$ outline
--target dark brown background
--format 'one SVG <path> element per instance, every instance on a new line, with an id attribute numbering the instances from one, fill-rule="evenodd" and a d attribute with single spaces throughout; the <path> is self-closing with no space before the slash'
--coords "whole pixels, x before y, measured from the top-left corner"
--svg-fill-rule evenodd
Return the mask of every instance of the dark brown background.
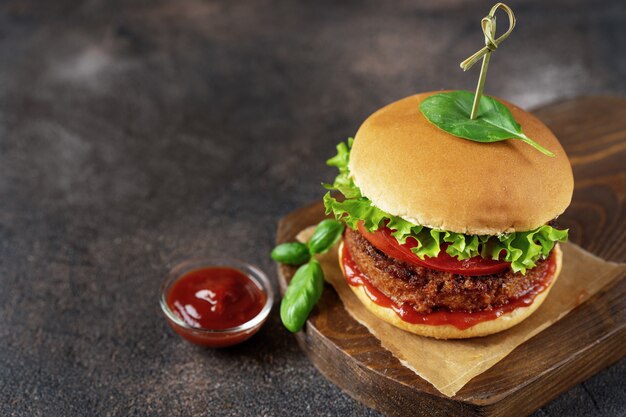
<path id="1" fill-rule="evenodd" d="M 474 87 L 478 69 L 464 75 L 457 63 L 482 46 L 479 22 L 493 1 L 305 2 L 266 0 L 232 1 L 7 1 L 0 3 L 0 415 L 378 415 L 342 394 L 310 365 L 289 333 L 281 327 L 276 308 L 264 329 L 248 343 L 228 350 L 202 350 L 187 344 L 168 331 L 158 309 L 158 288 L 169 267 L 187 257 L 197 255 L 232 255 L 258 264 L 274 278 L 275 268 L 267 255 L 273 244 L 276 221 L 284 214 L 323 195 L 319 184 L 335 174 L 323 164 L 339 141 L 354 133 L 365 116 L 384 104 L 417 91 Z M 486 91 L 529 107 L 583 94 L 626 95 L 626 8 L 623 1 L 509 1 L 518 16 L 518 28 L 493 56 Z M 570 391 L 536 413 L 540 416 L 626 415 L 625 360 Z"/>

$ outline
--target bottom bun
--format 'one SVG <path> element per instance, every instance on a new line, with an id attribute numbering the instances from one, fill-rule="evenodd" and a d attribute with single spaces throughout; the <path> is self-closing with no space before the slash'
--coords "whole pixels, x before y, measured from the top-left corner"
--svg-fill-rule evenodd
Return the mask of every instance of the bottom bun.
<path id="1" fill-rule="evenodd" d="M 381 306 L 373 302 L 367 294 L 364 286 L 358 286 L 348 285 L 368 310 L 384 321 L 406 331 L 420 335 L 440 339 L 460 339 L 485 336 L 503 331 L 512 327 L 521 322 L 532 314 L 544 301 L 558 277 L 562 267 L 562 253 L 558 244 L 554 248 L 556 260 L 556 269 L 550 285 L 545 290 L 538 294 L 530 305 L 517 308 L 497 318 L 481 322 L 466 329 L 461 329 L 449 324 L 438 325 L 414 324 L 402 320 L 393 309 Z M 342 261 L 343 241 L 339 248 L 339 262 L 342 272 L 345 273 Z"/>

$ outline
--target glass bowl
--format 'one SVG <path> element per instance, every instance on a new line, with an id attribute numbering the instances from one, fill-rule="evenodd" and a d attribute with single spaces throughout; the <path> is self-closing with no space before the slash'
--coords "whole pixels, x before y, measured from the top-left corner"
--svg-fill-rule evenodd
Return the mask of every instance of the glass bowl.
<path id="1" fill-rule="evenodd" d="M 239 260 L 226 258 L 208 258 L 206 259 L 190 259 L 182 262 L 171 269 L 166 279 L 161 286 L 160 307 L 168 323 L 174 332 L 190 342 L 199 345 L 207 347 L 225 347 L 243 342 L 255 334 L 261 327 L 267 319 L 274 302 L 274 294 L 270 283 L 267 277 L 261 270 L 254 266 Z M 242 272 L 256 284 L 266 297 L 265 304 L 256 316 L 244 323 L 235 327 L 223 329 L 206 329 L 192 326 L 184 321 L 169 308 L 167 301 L 167 297 L 170 290 L 175 283 L 186 274 L 192 271 L 204 268 L 214 268 L 216 267 L 232 268 Z"/>

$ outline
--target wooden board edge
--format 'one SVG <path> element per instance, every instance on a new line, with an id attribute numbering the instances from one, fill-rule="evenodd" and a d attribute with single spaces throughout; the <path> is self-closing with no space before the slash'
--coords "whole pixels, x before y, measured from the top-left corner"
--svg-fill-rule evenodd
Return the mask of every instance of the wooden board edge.
<path id="1" fill-rule="evenodd" d="M 616 363 L 626 355 L 626 347 L 623 342 L 626 338 L 626 326 L 621 326 L 620 328 L 598 341 L 593 345 L 564 361 L 557 366 L 552 367 L 540 377 L 536 378 L 531 382 L 516 390 L 509 392 L 508 396 L 499 401 L 483 406 L 481 415 L 492 417 L 505 417 L 513 415 L 527 415 L 546 405 L 560 395 L 586 380 L 602 370 Z M 586 366 L 581 367 L 580 362 L 587 363 Z M 539 399 L 539 402 L 528 401 Z"/>
<path id="2" fill-rule="evenodd" d="M 588 95 L 580 97 L 561 97 L 555 100 L 550 101 L 546 103 L 542 103 L 537 106 L 533 106 L 529 107 L 527 111 L 534 113 L 536 112 L 539 113 L 545 109 L 549 109 L 581 100 L 590 101 L 594 101 L 598 100 L 603 101 L 621 102 L 622 104 L 626 101 L 626 97 L 618 95 L 604 94 L 599 94 L 595 95 Z"/>

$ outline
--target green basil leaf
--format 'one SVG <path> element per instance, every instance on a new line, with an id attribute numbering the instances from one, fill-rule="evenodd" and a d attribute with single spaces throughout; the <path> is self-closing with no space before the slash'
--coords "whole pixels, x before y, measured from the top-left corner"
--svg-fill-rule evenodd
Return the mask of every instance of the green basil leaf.
<path id="1" fill-rule="evenodd" d="M 311 259 L 309 262 L 299 267 L 288 286 L 281 303 L 280 312 L 281 319 L 285 327 L 290 331 L 295 333 L 301 329 L 314 306 L 321 296 L 324 285 L 324 280 L 322 268 L 317 260 Z"/>
<path id="2" fill-rule="evenodd" d="M 490 143 L 510 139 L 518 139 L 532 146 L 546 155 L 555 156 L 552 152 L 546 149 L 525 135 L 520 125 L 516 122 L 511 113 L 504 105 L 494 98 L 482 95 L 476 119 L 469 119 L 474 98 L 474 93 L 467 91 L 452 91 L 433 95 L 420 102 L 420 110 L 429 121 L 441 129 L 455 136 L 473 141 Z"/>
<path id="3" fill-rule="evenodd" d="M 310 239 L 308 243 L 309 249 L 311 254 L 318 254 L 327 252 L 341 237 L 344 229 L 343 223 L 330 219 L 325 219 L 319 223 Z"/>
<path id="4" fill-rule="evenodd" d="M 271 251 L 271 258 L 275 261 L 285 264 L 294 265 L 301 265 L 309 261 L 310 257 L 309 248 L 305 244 L 298 242 L 291 242 L 287 243 L 284 243 L 277 246 Z"/>

